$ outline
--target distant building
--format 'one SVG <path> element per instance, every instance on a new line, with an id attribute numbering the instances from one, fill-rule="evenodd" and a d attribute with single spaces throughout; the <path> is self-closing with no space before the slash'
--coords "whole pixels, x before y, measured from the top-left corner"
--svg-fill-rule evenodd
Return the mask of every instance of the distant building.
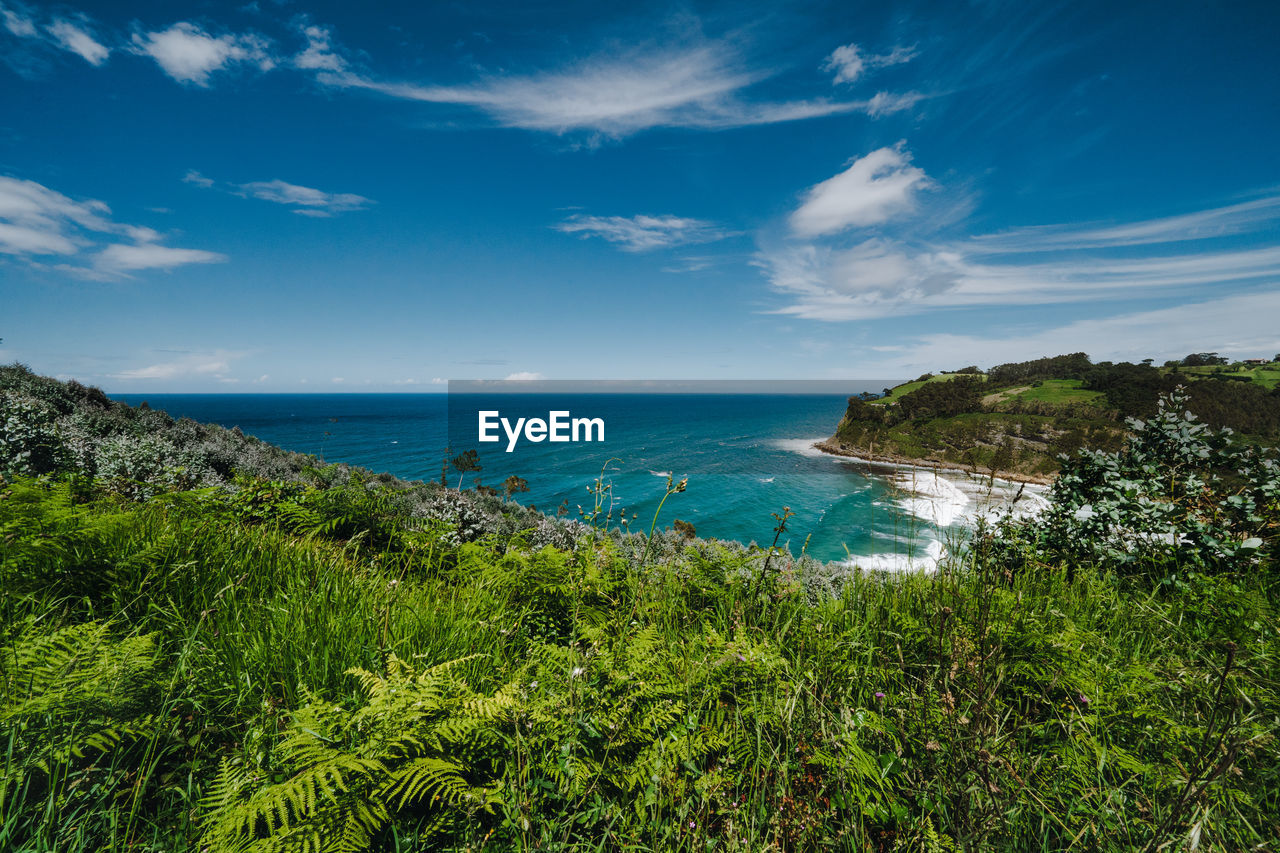
<path id="1" fill-rule="evenodd" d="M 1249 359 L 1244 359 L 1243 362 L 1244 364 L 1255 365 L 1264 365 L 1270 363 L 1268 359 L 1262 358 L 1251 358 Z"/>

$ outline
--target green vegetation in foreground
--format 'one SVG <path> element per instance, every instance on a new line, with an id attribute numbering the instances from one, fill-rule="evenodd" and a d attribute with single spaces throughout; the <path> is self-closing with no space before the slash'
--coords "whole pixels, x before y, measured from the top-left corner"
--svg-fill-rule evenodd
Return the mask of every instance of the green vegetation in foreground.
<path id="1" fill-rule="evenodd" d="M 142 432 L 156 414 L 109 407 L 80 460 L 35 477 L 32 467 L 65 451 L 66 429 L 29 420 L 77 398 L 83 422 L 95 395 L 15 372 L 0 404 L 0 730 L 0 848 L 7 851 L 450 850 L 1263 850 L 1280 837 L 1280 633 L 1277 629 L 1280 471 L 1273 454 L 1238 446 L 1181 413 L 1186 398 L 1172 398 L 1118 454 L 1084 453 L 1061 474 L 1043 518 L 978 529 L 935 574 L 874 575 L 660 530 L 651 538 L 541 517 L 491 497 L 325 469 L 264 481 L 233 463 L 292 465 L 233 435 L 186 430 L 217 447 L 240 473 L 221 485 L 185 491 L 178 473 L 154 466 L 135 482 L 83 473 L 136 440 L 154 439 L 203 459 L 172 432 Z"/>
<path id="2" fill-rule="evenodd" d="M 846 414 L 826 447 L 851 454 L 955 465 L 1006 475 L 1046 479 L 1058 472 L 1060 456 L 1087 447 L 1116 451 L 1126 436 L 1125 418 L 1148 418 L 1155 410 L 1159 396 L 1185 384 L 1190 410 L 1215 427 L 1231 427 L 1249 442 L 1270 445 L 1280 441 L 1280 362 L 1261 365 L 1229 364 L 1212 353 L 1200 353 L 1158 368 L 1150 363 L 1094 363 L 1083 353 L 999 365 L 983 374 L 975 367 L 920 378 L 889 390 L 877 399 L 866 396 L 851 399 Z"/>

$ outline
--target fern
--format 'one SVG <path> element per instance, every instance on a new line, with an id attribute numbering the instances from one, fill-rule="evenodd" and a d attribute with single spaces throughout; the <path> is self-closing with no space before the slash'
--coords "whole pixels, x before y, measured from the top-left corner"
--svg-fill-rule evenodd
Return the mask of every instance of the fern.
<path id="1" fill-rule="evenodd" d="M 11 647 L 0 653 L 0 722 L 16 734 L 20 754 L 26 755 L 27 765 L 47 773 L 54 766 L 91 753 L 106 753 L 124 742 L 149 736 L 156 730 L 156 718 L 141 713 L 150 706 L 159 681 L 159 660 L 153 634 L 116 640 L 106 624 L 94 622 L 64 628 L 44 636 L 31 624 Z"/>
<path id="2" fill-rule="evenodd" d="M 493 787 L 471 781 L 477 770 L 459 759 L 477 742 L 498 743 L 496 728 L 503 723 L 514 700 L 510 688 L 487 697 L 473 692 L 454 672 L 466 659 L 453 660 L 416 673 L 392 654 L 385 677 L 359 668 L 350 671 L 358 680 L 366 702 L 352 714 L 315 699 L 295 713 L 276 748 L 276 757 L 290 775 L 284 781 L 269 784 L 232 762 L 224 762 L 202 805 L 207 814 L 204 841 L 211 853 L 227 851 L 312 850 L 321 853 L 364 850 L 372 837 L 396 816 L 425 813 L 429 826 L 442 833 L 455 820 L 491 810 L 498 800 Z"/>

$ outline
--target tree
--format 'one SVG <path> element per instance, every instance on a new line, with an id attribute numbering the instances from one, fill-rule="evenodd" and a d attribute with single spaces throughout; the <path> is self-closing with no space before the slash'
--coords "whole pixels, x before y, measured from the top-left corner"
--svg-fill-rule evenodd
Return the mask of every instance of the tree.
<path id="1" fill-rule="evenodd" d="M 451 459 L 450 463 L 454 469 L 458 471 L 460 475 L 458 489 L 460 492 L 463 479 L 466 473 L 471 472 L 478 472 L 483 469 L 478 460 L 478 452 L 473 449 L 465 452 Z"/>
<path id="2" fill-rule="evenodd" d="M 1204 366 L 1224 365 L 1228 363 L 1227 359 L 1221 356 L 1216 352 L 1190 353 L 1182 362 L 1183 366 L 1193 367 Z"/>

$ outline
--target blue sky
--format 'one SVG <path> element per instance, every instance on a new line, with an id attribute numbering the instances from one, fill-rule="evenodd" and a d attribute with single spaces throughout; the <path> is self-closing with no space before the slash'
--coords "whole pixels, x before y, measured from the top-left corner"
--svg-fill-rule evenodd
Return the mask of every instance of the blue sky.
<path id="1" fill-rule="evenodd" d="M 929 2 L 925 3 L 650 4 L 524 3 L 117 2 L 52 5 L 0 0 L 0 360 L 122 391 L 434 390 L 444 378 L 821 378 L 898 375 L 1083 350 L 1100 359 L 1162 359 L 1210 349 L 1241 358 L 1280 352 L 1280 4 Z"/>

